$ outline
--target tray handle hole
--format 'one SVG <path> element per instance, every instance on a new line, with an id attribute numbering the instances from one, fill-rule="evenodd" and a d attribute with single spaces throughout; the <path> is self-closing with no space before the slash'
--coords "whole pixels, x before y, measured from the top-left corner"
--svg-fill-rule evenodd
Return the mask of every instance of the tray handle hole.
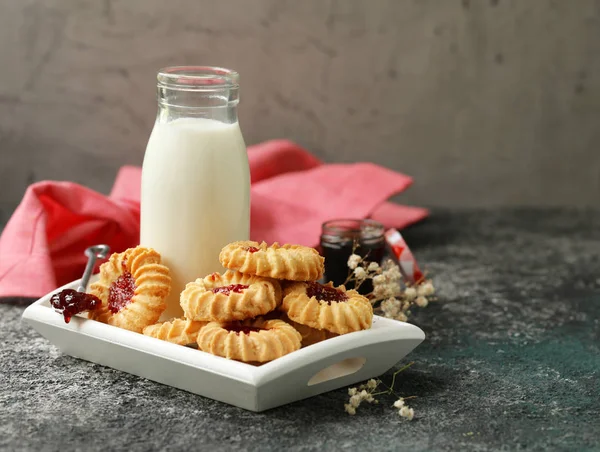
<path id="1" fill-rule="evenodd" d="M 359 371 L 364 365 L 367 359 L 363 357 L 357 357 L 355 358 L 349 358 L 333 364 L 317 372 L 308 382 L 307 386 L 312 386 L 321 383 L 353 374 Z"/>

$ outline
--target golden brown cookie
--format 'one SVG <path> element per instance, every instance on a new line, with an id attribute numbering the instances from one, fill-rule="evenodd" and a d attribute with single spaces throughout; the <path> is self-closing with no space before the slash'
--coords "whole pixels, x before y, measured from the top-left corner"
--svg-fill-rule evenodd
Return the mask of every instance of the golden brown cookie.
<path id="1" fill-rule="evenodd" d="M 201 328 L 205 326 L 208 322 L 199 322 L 181 318 L 148 326 L 143 330 L 143 334 L 152 337 L 174 343 L 180 345 L 186 345 L 196 343 L 198 333 Z"/>
<path id="2" fill-rule="evenodd" d="M 269 246 L 264 242 L 260 243 L 251 241 L 238 241 L 226 245 L 220 253 L 219 260 L 224 267 L 244 273 L 283 280 L 300 281 L 309 281 L 318 279 L 324 274 L 324 258 L 313 248 L 297 245 L 290 245 L 286 244 L 281 246 L 277 243 Z"/>
<path id="3" fill-rule="evenodd" d="M 165 299 L 171 290 L 171 280 L 168 268 L 161 264 L 161 258 L 159 253 L 152 249 L 139 246 L 112 255 L 109 260 L 100 266 L 100 279 L 90 286 L 90 293 L 98 297 L 102 302 L 102 306 L 98 309 L 89 313 L 88 318 L 140 333 L 145 327 L 156 323 L 162 313 L 166 308 Z"/>
<path id="4" fill-rule="evenodd" d="M 281 287 L 277 281 L 252 275 L 248 275 L 233 271 L 227 271 L 222 275 L 218 273 L 214 273 L 206 277 L 187 284 L 180 297 L 180 303 L 186 318 L 198 321 L 207 321 L 226 322 L 251 318 L 268 313 L 280 305 L 282 297 Z"/>
<path id="5" fill-rule="evenodd" d="M 265 320 L 260 318 L 242 322 L 226 323 L 211 322 L 201 329 L 198 335 L 197 342 L 200 350 L 230 359 L 246 362 L 265 362 L 273 360 L 299 349 L 301 345 L 301 335 L 292 326 L 281 320 Z"/>
<path id="6" fill-rule="evenodd" d="M 329 338 L 337 336 L 337 334 L 330 332 L 326 330 L 320 330 L 306 325 L 300 324 L 291 320 L 286 314 L 282 314 L 280 319 L 289 324 L 301 334 L 302 338 L 302 347 L 304 347 L 320 342 Z"/>
<path id="7" fill-rule="evenodd" d="M 341 334 L 367 329 L 371 327 L 373 315 L 373 308 L 368 299 L 354 290 L 345 290 L 344 286 L 334 287 L 332 283 L 325 285 L 314 282 L 306 283 L 291 283 L 284 289 L 284 298 L 281 309 L 292 320 L 298 323 L 322 330 L 327 330 L 334 333 Z"/>

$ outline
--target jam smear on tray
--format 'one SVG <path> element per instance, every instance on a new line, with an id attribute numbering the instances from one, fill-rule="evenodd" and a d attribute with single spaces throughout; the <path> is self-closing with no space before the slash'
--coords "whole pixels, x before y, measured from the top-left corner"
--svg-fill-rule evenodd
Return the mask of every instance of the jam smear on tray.
<path id="1" fill-rule="evenodd" d="M 259 248 L 251 246 L 252 247 L 246 247 L 245 250 L 251 253 L 254 253 L 259 251 Z"/>
<path id="2" fill-rule="evenodd" d="M 229 331 L 235 332 L 239 335 L 240 334 L 248 334 L 251 332 L 256 332 L 265 331 L 265 329 L 259 328 L 258 327 L 246 326 L 239 324 L 231 323 L 233 324 L 228 324 L 223 326 L 223 328 Z"/>
<path id="3" fill-rule="evenodd" d="M 216 294 L 217 293 L 221 293 L 228 296 L 232 293 L 230 292 L 238 293 L 242 293 L 243 290 L 248 288 L 249 286 L 248 285 L 238 284 L 230 284 L 232 285 L 218 287 L 211 289 L 212 292 Z"/>
<path id="4" fill-rule="evenodd" d="M 348 296 L 343 292 L 333 287 L 326 286 L 319 283 L 313 282 L 308 282 L 307 285 L 306 293 L 309 298 L 316 297 L 318 300 L 327 302 L 329 305 L 333 301 L 339 302 L 348 301 Z"/>
<path id="5" fill-rule="evenodd" d="M 82 292 L 79 292 L 73 289 L 65 289 L 60 292 L 53 294 L 50 300 L 51 305 L 57 312 L 62 314 L 66 323 L 69 323 L 71 318 L 78 313 L 97 309 L 101 304 L 101 300 L 94 295 Z"/>
<path id="6" fill-rule="evenodd" d="M 113 314 L 118 312 L 130 303 L 134 295 L 136 287 L 134 278 L 130 272 L 125 272 L 116 280 L 110 285 L 108 300 L 108 308 Z"/>

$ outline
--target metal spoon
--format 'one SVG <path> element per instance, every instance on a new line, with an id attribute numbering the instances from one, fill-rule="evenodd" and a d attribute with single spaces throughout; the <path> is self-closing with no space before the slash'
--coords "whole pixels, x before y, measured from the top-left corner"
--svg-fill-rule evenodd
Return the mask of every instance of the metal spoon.
<path id="1" fill-rule="evenodd" d="M 79 285 L 77 288 L 77 292 L 85 292 L 94 268 L 97 259 L 105 259 L 110 252 L 110 246 L 103 244 L 92 246 L 86 249 L 84 254 L 88 257 L 88 261 Z"/>

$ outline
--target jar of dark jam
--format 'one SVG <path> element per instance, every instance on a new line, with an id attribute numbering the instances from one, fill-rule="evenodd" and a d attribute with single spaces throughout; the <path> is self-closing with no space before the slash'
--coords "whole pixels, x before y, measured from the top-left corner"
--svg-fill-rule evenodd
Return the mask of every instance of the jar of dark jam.
<path id="1" fill-rule="evenodd" d="M 338 219 L 323 223 L 320 241 L 321 252 L 325 260 L 325 281 L 331 281 L 337 286 L 344 283 L 349 275 L 348 260 L 354 249 L 354 253 L 366 258 L 367 261 L 381 263 L 385 253 L 385 246 L 384 227 L 381 223 L 371 220 Z M 366 281 L 360 286 L 359 293 L 367 294 L 373 291 L 371 281 Z M 347 288 L 353 288 L 354 284 L 347 284 Z"/>

